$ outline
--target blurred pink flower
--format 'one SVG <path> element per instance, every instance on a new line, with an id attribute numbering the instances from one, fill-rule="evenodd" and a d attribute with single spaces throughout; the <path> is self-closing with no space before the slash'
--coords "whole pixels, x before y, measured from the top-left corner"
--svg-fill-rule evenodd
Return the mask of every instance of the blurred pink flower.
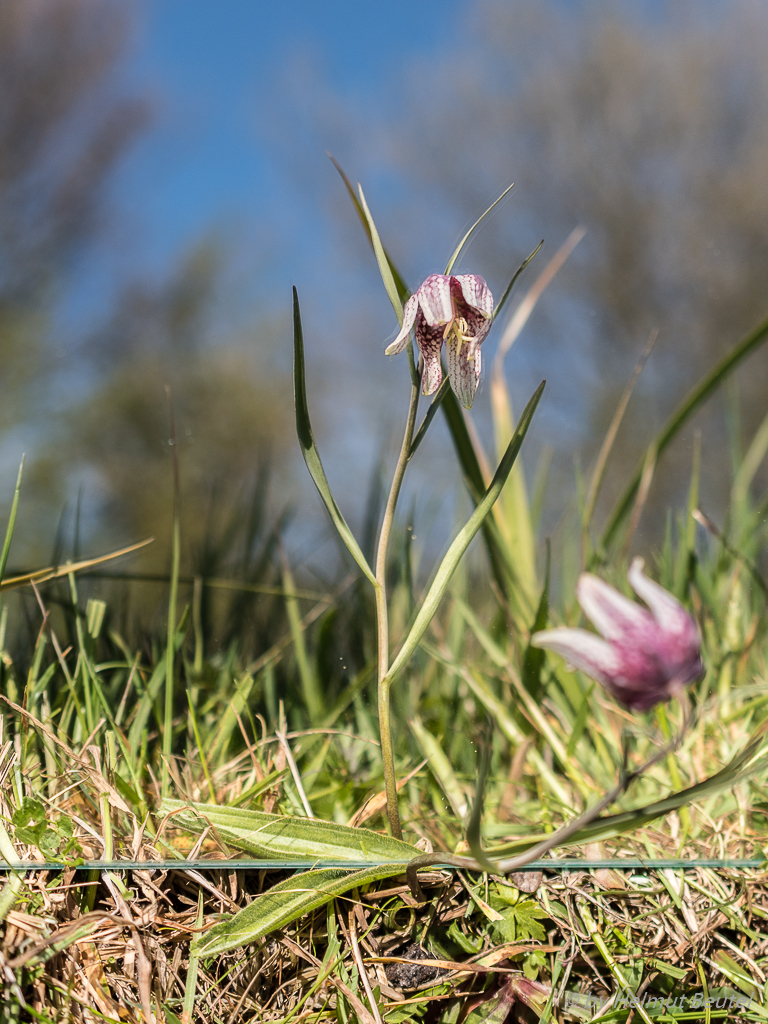
<path id="1" fill-rule="evenodd" d="M 610 694 L 629 708 L 644 711 L 680 692 L 686 685 L 702 676 L 704 669 L 700 655 L 700 638 L 695 622 L 673 595 L 644 575 L 642 558 L 635 558 L 630 566 L 628 580 L 634 591 L 648 605 L 649 611 L 624 596 L 611 586 L 592 574 L 585 573 L 580 576 L 576 589 L 576 596 L 584 612 L 602 635 L 603 639 L 583 629 L 557 628 L 536 633 L 531 640 L 533 646 L 552 650 L 602 684 Z"/>
<path id="2" fill-rule="evenodd" d="M 446 343 L 449 378 L 454 392 L 466 409 L 472 406 L 481 370 L 480 346 L 490 330 L 494 305 L 493 297 L 484 279 L 478 275 L 434 275 L 429 276 L 405 304 L 402 328 L 396 338 L 386 349 L 387 356 L 399 353 L 405 348 L 410 331 L 414 328 L 415 338 L 424 360 L 422 390 L 424 395 L 432 395 L 440 385 L 443 377 L 440 358 L 442 343 Z"/>

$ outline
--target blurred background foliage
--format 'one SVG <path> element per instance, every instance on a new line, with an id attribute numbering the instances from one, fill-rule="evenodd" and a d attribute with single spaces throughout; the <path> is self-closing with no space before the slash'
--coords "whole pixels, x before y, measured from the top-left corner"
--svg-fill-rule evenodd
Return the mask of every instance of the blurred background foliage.
<path id="1" fill-rule="evenodd" d="M 468 13 L 460 47 L 409 68 L 395 86 L 396 98 L 380 116 L 373 142 L 363 129 L 371 114 L 348 103 L 345 115 L 323 95 L 305 116 L 327 126 L 364 181 L 374 175 L 390 174 L 400 185 L 383 230 L 398 259 L 416 281 L 425 266 L 436 270 L 436 254 L 451 250 L 453 226 L 472 219 L 510 179 L 516 182 L 513 198 L 479 235 L 467 260 L 479 266 L 497 292 L 513 268 L 544 238 L 543 260 L 581 223 L 588 232 L 535 313 L 510 378 L 519 404 L 541 376 L 549 377 L 549 393 L 543 404 L 558 482 L 550 507 L 559 513 L 572 486 L 574 455 L 588 465 L 594 458 L 624 386 L 652 330 L 660 337 L 630 408 L 609 475 L 602 508 L 609 507 L 650 436 L 684 392 L 765 314 L 768 277 L 768 120 L 768 67 L 764 59 L 766 12 L 764 5 L 571 3 L 482 0 Z M 680 498 L 689 467 L 694 429 L 705 429 L 703 501 L 721 511 L 730 479 L 728 439 L 738 451 L 742 427 L 752 432 L 765 414 L 768 353 L 762 353 L 740 372 L 731 394 L 735 434 L 726 438 L 726 404 L 715 402 L 694 424 L 661 467 L 651 497 L 645 542 L 658 537 L 665 507 Z"/>
<path id="2" fill-rule="evenodd" d="M 377 95 L 353 96 L 338 90 L 306 51 L 285 67 L 270 97 L 253 96 L 253 131 L 298 197 L 325 219 L 325 257 L 302 269 L 310 298 L 306 312 L 314 415 L 326 464 L 352 523 L 374 522 L 379 511 L 364 467 L 384 453 L 401 413 L 394 389 L 406 400 L 405 367 L 382 359 L 383 343 L 394 327 L 352 213 L 322 152 L 327 146 L 366 187 L 383 237 L 413 287 L 450 252 L 463 227 L 512 179 L 514 195 L 475 240 L 463 267 L 483 273 L 497 294 L 516 265 L 545 237 L 539 267 L 578 223 L 588 234 L 545 295 L 507 367 L 518 407 L 543 375 L 550 383 L 525 455 L 529 473 L 548 445 L 554 452 L 544 513 L 544 533 L 555 531 L 573 504 L 574 476 L 590 466 L 634 363 L 654 328 L 660 335 L 620 434 L 597 518 L 607 511 L 656 427 L 693 383 L 766 312 L 768 261 L 768 67 L 764 59 L 766 8 L 758 3 L 612 3 L 475 0 L 463 9 L 447 49 L 402 61 Z M 121 262 L 117 280 L 99 296 L 83 295 L 84 266 L 118 254 L 125 238 L 114 181 L 138 140 L 163 128 L 162 97 L 124 71 L 145 23 L 111 0 L 5 0 L 0 8 L 0 340 L 4 478 L 8 495 L 23 444 L 32 462 L 23 502 L 29 527 L 18 529 L 12 562 L 47 560 L 59 522 L 57 558 L 72 554 L 75 535 L 90 549 L 154 535 L 158 541 L 132 568 L 167 572 L 173 484 L 167 384 L 175 410 L 185 573 L 242 574 L 253 500 L 273 526 L 293 501 L 292 561 L 329 578 L 332 550 L 315 497 L 296 463 L 289 378 L 288 281 L 266 266 L 315 228 L 285 220 L 285 237 L 272 247 L 268 230 L 254 242 L 265 283 L 254 291 L 237 284 L 238 246 L 213 224 L 160 276 Z M 728 399 L 713 401 L 662 462 L 635 545 L 641 549 L 662 536 L 665 508 L 685 497 L 694 429 L 703 429 L 702 502 L 722 517 L 742 443 L 765 414 L 766 354 L 759 354 L 736 376 Z M 424 497 L 414 515 L 435 519 L 425 498 L 457 482 L 446 434 L 437 433 L 414 466 L 413 485 Z M 489 427 L 487 384 L 473 412 L 482 435 Z M 282 572 L 276 539 L 269 555 L 276 580 Z M 449 531 L 456 511 L 452 503 L 442 514 Z M 489 357 L 501 332 L 487 341 Z"/>

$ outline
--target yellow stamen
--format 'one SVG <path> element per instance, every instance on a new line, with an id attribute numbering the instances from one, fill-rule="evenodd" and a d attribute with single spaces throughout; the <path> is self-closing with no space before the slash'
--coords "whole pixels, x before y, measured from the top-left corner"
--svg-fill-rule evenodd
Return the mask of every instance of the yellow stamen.
<path id="1" fill-rule="evenodd" d="M 455 338 L 460 349 L 462 344 L 470 344 L 474 339 L 470 332 L 468 322 L 463 318 L 455 315 L 452 319 L 446 326 L 444 334 L 444 340 L 447 340 L 451 335 Z M 471 361 L 475 358 L 471 346 L 470 351 L 467 355 L 467 359 Z"/>

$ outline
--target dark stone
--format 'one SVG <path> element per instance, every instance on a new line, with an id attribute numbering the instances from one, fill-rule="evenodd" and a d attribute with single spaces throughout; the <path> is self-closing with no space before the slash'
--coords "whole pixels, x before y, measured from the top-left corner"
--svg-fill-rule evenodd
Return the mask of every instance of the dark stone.
<path id="1" fill-rule="evenodd" d="M 385 971 L 389 983 L 401 989 L 412 989 L 431 981 L 448 972 L 444 969 L 432 966 L 406 963 L 387 964 Z M 434 955 L 418 944 L 414 942 L 402 952 L 402 958 L 413 960 L 438 959 Z"/>

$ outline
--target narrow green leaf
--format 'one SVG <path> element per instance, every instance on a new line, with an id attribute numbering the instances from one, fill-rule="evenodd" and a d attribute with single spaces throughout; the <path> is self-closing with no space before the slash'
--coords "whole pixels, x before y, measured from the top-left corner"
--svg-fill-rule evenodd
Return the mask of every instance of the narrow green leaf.
<path id="1" fill-rule="evenodd" d="M 740 364 L 747 357 L 768 339 L 768 318 L 760 324 L 724 357 L 688 396 L 649 445 L 647 451 L 654 451 L 656 459 L 660 456 L 699 407 L 709 398 Z M 631 508 L 639 488 L 646 460 L 644 455 L 630 483 L 612 513 L 602 539 L 602 544 L 605 549 L 610 545 Z"/>
<path id="2" fill-rule="evenodd" d="M 766 415 L 755 434 L 751 443 L 735 475 L 732 491 L 732 500 L 736 506 L 746 500 L 752 482 L 756 473 L 768 452 L 768 415 Z"/>
<path id="3" fill-rule="evenodd" d="M 275 930 L 284 927 L 300 917 L 326 904 L 332 899 L 345 893 L 356 887 L 403 873 L 402 862 L 351 871 L 336 868 L 304 872 L 277 884 L 230 919 L 218 923 L 192 944 L 192 953 L 201 958 L 217 956 L 229 950 L 249 945 Z"/>
<path id="4" fill-rule="evenodd" d="M 329 158 L 340 175 L 373 250 L 373 237 L 368 219 L 349 179 L 343 169 L 334 157 L 328 152 Z M 411 293 L 395 264 L 385 248 L 384 251 L 389 266 L 402 304 L 406 302 Z"/>
<path id="5" fill-rule="evenodd" d="M 392 271 L 388 257 L 384 249 L 374 222 L 366 202 L 362 188 L 359 184 L 358 187 L 360 201 L 370 232 L 371 241 L 377 261 L 384 286 L 399 322 L 402 326 L 403 318 L 403 306 Z"/>
<path id="6" fill-rule="evenodd" d="M 440 565 L 409 634 L 388 673 L 390 681 L 398 675 L 416 649 L 434 616 L 453 575 L 469 545 L 491 511 L 514 464 L 545 386 L 543 381 L 530 400 L 518 424 L 513 437 L 497 469 L 491 484 L 473 514 L 454 540 Z"/>
<path id="7" fill-rule="evenodd" d="M 293 288 L 294 355 L 294 388 L 297 434 L 306 465 L 337 531 L 353 558 L 374 587 L 378 586 L 374 574 L 370 568 L 364 555 L 340 511 L 332 494 L 319 454 L 312 431 L 307 402 L 303 335 L 297 289 Z"/>
<path id="8" fill-rule="evenodd" d="M 677 563 L 675 567 L 675 576 L 674 591 L 680 600 L 684 600 L 688 583 L 693 571 L 696 554 L 695 548 L 696 532 L 696 521 L 693 513 L 698 509 L 701 461 L 701 434 L 697 432 L 694 439 L 691 478 L 684 527 L 678 542 Z"/>
<path id="9" fill-rule="evenodd" d="M 497 304 L 494 310 L 494 320 L 497 318 L 508 299 L 516 282 L 520 275 L 531 262 L 538 253 L 544 244 L 544 239 L 539 244 L 522 263 L 515 272 Z"/>
<path id="10" fill-rule="evenodd" d="M 485 629 L 471 608 L 459 597 L 453 592 L 452 597 L 456 609 L 485 651 L 498 667 L 505 668 L 509 665 L 509 655 L 493 638 L 489 632 Z"/>
<path id="11" fill-rule="evenodd" d="M 488 214 L 505 198 L 514 186 L 512 182 L 473 224 L 464 236 L 449 260 L 445 270 L 445 275 L 450 275 L 456 262 L 464 248 L 475 231 Z"/>
<path id="12" fill-rule="evenodd" d="M 477 505 L 482 498 L 485 487 L 481 467 L 469 433 L 461 406 L 449 386 L 442 402 L 442 407 L 466 485 L 473 502 Z M 494 519 L 490 516 L 483 524 L 483 537 L 494 578 L 501 591 L 506 597 L 510 597 L 511 581 L 516 581 L 517 577 L 509 555 Z"/>
<path id="13" fill-rule="evenodd" d="M 293 642 L 294 653 L 298 670 L 305 707 L 312 725 L 319 725 L 323 717 L 325 709 L 325 699 L 307 646 L 305 633 L 298 601 L 295 595 L 295 584 L 287 559 L 283 559 L 283 583 L 285 591 L 286 610 Z"/>
<path id="14" fill-rule="evenodd" d="M 525 599 L 525 603 L 532 611 L 537 603 L 539 585 L 536 570 L 536 545 L 531 519 L 527 487 L 522 462 L 518 461 L 513 468 L 503 489 L 493 518 L 514 566 L 519 588 Z M 490 399 L 495 439 L 496 457 L 500 459 L 514 432 L 514 419 L 511 401 L 501 365 L 494 363 L 490 384 Z"/>
<path id="15" fill-rule="evenodd" d="M 166 663 L 164 655 L 156 665 L 138 702 L 137 708 L 128 733 L 128 746 L 136 752 L 140 749 L 142 732 L 146 728 L 155 703 L 158 698 L 165 680 L 166 668 Z"/>
<path id="16" fill-rule="evenodd" d="M 441 384 L 433 399 L 423 420 L 411 443 L 407 459 L 411 459 L 420 445 L 437 411 L 450 388 L 450 379 L 448 375 L 445 375 Z"/>
<path id="17" fill-rule="evenodd" d="M 583 697 L 576 716 L 568 742 L 566 752 L 566 758 L 570 761 L 574 754 L 584 732 L 591 709 L 590 699 L 595 685 L 591 684 Z"/>
<path id="18" fill-rule="evenodd" d="M 463 822 L 466 818 L 469 809 L 466 795 L 454 773 L 450 763 L 438 741 L 424 726 L 417 716 L 409 723 L 416 738 L 419 747 L 424 757 L 428 759 L 428 766 L 447 798 L 456 817 Z"/>
<path id="19" fill-rule="evenodd" d="M 492 736 L 487 728 L 479 741 L 480 750 L 475 797 L 466 830 L 466 837 L 467 843 L 473 856 L 484 870 L 492 872 L 495 866 L 488 859 L 482 846 L 481 831 L 482 817 L 486 786 L 488 775 L 490 770 L 492 751 Z"/>
<path id="20" fill-rule="evenodd" d="M 172 824 L 199 835 L 211 824 L 226 843 L 260 857 L 275 859 L 306 860 L 310 864 L 323 860 L 405 864 L 416 855 L 415 848 L 406 842 L 362 828 L 355 828 L 321 820 L 287 816 L 212 804 L 193 804 L 167 798 L 161 802 L 160 814 L 173 813 Z"/>
<path id="21" fill-rule="evenodd" d="M 2 550 L 0 554 L 0 580 L 4 576 L 14 532 L 19 502 L 21 486 L 25 463 L 25 456 L 23 455 L 19 467 L 12 505 Z"/>
<path id="22" fill-rule="evenodd" d="M 186 1021 L 191 1021 L 193 1016 L 195 999 L 199 969 L 199 956 L 196 951 L 191 951 L 189 958 L 185 986 L 182 1017 Z M 203 889 L 200 888 L 198 896 L 198 913 L 196 924 L 198 930 L 202 927 L 203 921 L 204 900 Z"/>
<path id="23" fill-rule="evenodd" d="M 522 684 L 534 700 L 538 700 L 541 694 L 542 688 L 541 674 L 545 661 L 545 653 L 543 649 L 532 647 L 529 641 L 524 655 L 522 670 Z M 537 632 L 546 629 L 549 617 L 549 607 L 550 545 L 547 541 L 547 554 L 545 576 L 545 582 L 534 621 L 530 631 L 532 635 Z"/>

